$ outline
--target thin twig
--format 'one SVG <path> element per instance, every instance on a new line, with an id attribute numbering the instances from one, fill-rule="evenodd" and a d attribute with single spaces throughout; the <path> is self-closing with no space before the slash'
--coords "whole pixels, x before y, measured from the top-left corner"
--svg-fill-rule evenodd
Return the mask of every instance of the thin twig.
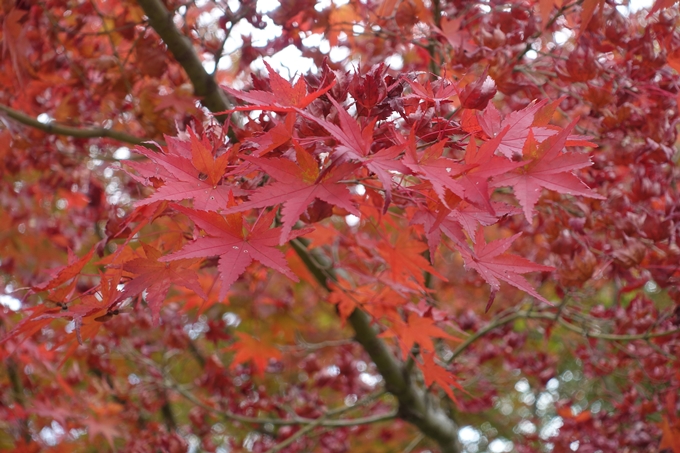
<path id="1" fill-rule="evenodd" d="M 417 433 L 419 434 L 414 438 L 412 442 L 408 444 L 406 448 L 404 449 L 402 453 L 411 453 L 416 446 L 423 440 L 425 436 L 421 433 Z"/>
<path id="2" fill-rule="evenodd" d="M 304 436 L 311 431 L 317 427 L 326 418 L 325 416 L 318 419 L 314 422 L 310 424 L 303 427 L 294 434 L 270 449 L 265 453 L 276 453 L 280 451 L 293 443 Z"/>
<path id="3" fill-rule="evenodd" d="M 492 322 L 469 337 L 454 350 L 451 356 L 446 362 L 447 364 L 451 363 L 469 347 L 474 342 L 496 328 L 519 319 L 543 319 L 555 322 L 556 318 L 556 313 L 544 312 L 519 311 L 504 317 L 502 317 Z M 570 323 L 560 316 L 556 319 L 559 325 L 586 338 L 592 338 L 610 341 L 619 341 L 624 342 L 640 340 L 646 340 L 680 333 L 680 328 L 666 331 L 656 332 L 648 332 L 641 334 L 611 334 L 598 332 L 585 329 Z"/>
<path id="4" fill-rule="evenodd" d="M 5 113 L 6 116 L 17 122 L 34 128 L 50 134 L 69 136 L 76 138 L 110 138 L 125 143 L 136 145 L 141 145 L 146 147 L 156 149 L 155 145 L 148 143 L 150 139 L 133 136 L 116 130 L 96 127 L 90 128 L 79 128 L 62 125 L 53 122 L 47 123 L 43 123 L 34 118 L 29 116 L 22 112 L 13 109 L 3 104 L 0 104 L 0 111 Z M 158 144 L 164 144 L 159 141 Z"/>
<path id="5" fill-rule="evenodd" d="M 342 413 L 338 410 L 330 411 L 322 417 L 317 419 L 310 419 L 298 417 L 290 419 L 266 418 L 252 417 L 240 415 L 229 411 L 220 410 L 205 403 L 183 387 L 166 378 L 165 385 L 174 390 L 191 402 L 213 414 L 228 419 L 247 424 L 261 425 L 268 424 L 279 426 L 304 425 L 314 424 L 314 426 L 335 427 L 349 427 L 376 423 L 393 419 L 397 417 L 396 411 L 373 416 L 351 419 L 325 420 L 325 418 Z M 356 405 L 341 408 L 342 412 L 352 410 Z"/>

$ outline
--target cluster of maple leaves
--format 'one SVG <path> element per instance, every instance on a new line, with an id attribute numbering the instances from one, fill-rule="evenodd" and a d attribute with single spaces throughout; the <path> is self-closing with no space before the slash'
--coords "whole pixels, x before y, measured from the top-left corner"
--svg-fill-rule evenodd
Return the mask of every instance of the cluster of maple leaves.
<path id="1" fill-rule="evenodd" d="M 23 293 L 21 318 L 3 308 L 1 417 L 17 452 L 49 443 L 48 430 L 65 449 L 84 440 L 119 445 L 130 451 L 185 451 L 188 431 L 210 452 L 218 443 L 262 452 L 298 434 L 304 422 L 326 418 L 328 406 L 357 407 L 370 417 L 389 415 L 394 404 L 373 394 L 382 379 L 366 354 L 335 321 L 335 309 L 344 323 L 357 307 L 369 313 L 380 336 L 416 368 L 425 389 L 455 402 L 456 419 L 479 427 L 486 438 L 511 437 L 519 452 L 542 451 L 546 436 L 527 430 L 512 434 L 519 421 L 541 427 L 558 415 L 563 425 L 549 436 L 555 451 L 680 451 L 678 411 L 678 244 L 677 138 L 680 55 L 677 7 L 659 0 L 651 11 L 625 17 L 609 2 L 436 2 L 436 8 L 419 1 L 353 2 L 322 7 L 311 1 L 282 0 L 278 8 L 263 15 L 250 0 L 235 7 L 209 2 L 199 7 L 166 1 L 196 48 L 218 60 L 221 41 L 240 20 L 261 30 L 271 20 L 282 32 L 261 48 L 246 37 L 229 70 L 215 73 L 225 92 L 239 104 L 221 115 L 223 126 L 197 108 L 183 71 L 149 27 L 137 2 L 24 2 L 2 5 L 2 103 L 34 117 L 46 112 L 60 124 L 96 124 L 150 138 L 121 169 L 105 161 L 120 144 L 110 137 L 93 141 L 7 126 L 0 131 L 0 267 L 14 295 Z M 376 439 L 401 450 L 416 434 L 399 420 L 389 426 L 349 423 L 318 427 L 317 435 L 287 446 L 286 451 L 374 451 Z M 266 65 L 267 77 L 254 75 L 246 90 L 230 88 L 259 56 L 274 54 L 292 44 L 318 69 L 291 82 Z M 499 409 L 510 400 L 518 372 L 529 380 L 536 399 L 544 398 L 551 379 L 561 383 L 554 408 L 529 410 L 517 401 L 511 416 Z M 346 46 L 362 65 L 349 72 L 303 38 L 320 31 L 332 46 Z M 244 418 L 265 414 L 292 423 L 252 429 Z M 310 262 L 330 280 L 328 293 L 310 273 Z M 217 6 L 224 14 L 211 26 L 199 18 Z M 581 376 L 571 393 L 566 373 L 576 370 Z M 399 56 L 403 69 L 395 71 L 381 62 Z M 191 382 L 193 393 L 188 392 L 172 380 Z M 44 269 L 66 261 L 46 278 Z M 566 46 L 553 33 L 569 33 Z"/>
<path id="2" fill-rule="evenodd" d="M 141 183 L 158 188 L 152 196 L 140 202 L 192 200 L 193 210 L 174 204 L 172 209 L 187 216 L 210 237 L 201 237 L 160 261 L 218 256 L 221 285 L 220 300 L 253 259 L 297 281 L 274 246 L 309 232 L 304 228 L 293 230 L 301 216 L 319 221 L 333 212 L 320 203 L 329 204 L 344 213 L 375 218 L 376 222 L 390 222 L 381 216 L 396 216 L 412 224 L 422 224 L 433 262 L 442 233 L 449 237 L 469 268 L 474 269 L 497 291 L 501 279 L 547 303 L 520 274 L 532 271 L 554 270 L 505 253 L 517 236 L 486 243 L 481 226 L 493 224 L 514 210 L 511 205 L 491 201 L 492 187 L 510 187 L 529 222 L 543 188 L 601 199 L 571 172 L 590 165 L 588 154 L 565 151 L 565 146 L 593 145 L 581 137 L 571 135 L 575 122 L 563 129 L 547 125 L 560 101 L 535 103 L 503 118 L 489 100 L 495 93 L 495 84 L 488 76 L 466 87 L 466 99 L 482 111 L 465 110 L 461 126 L 451 122 L 445 130 L 434 130 L 409 118 L 412 113 L 434 110 L 434 115 L 455 93 L 455 84 L 444 79 L 421 83 L 418 79 L 386 80 L 386 66 L 378 66 L 364 76 L 356 74 L 344 89 L 336 86 L 335 74 L 327 70 L 322 77 L 322 87 L 309 93 L 302 78 L 293 86 L 269 68 L 269 80 L 259 80 L 262 90 L 240 92 L 226 88 L 230 94 L 253 104 L 233 111 L 257 110 L 269 115 L 267 131 L 230 148 L 216 138 L 199 140 L 190 128 L 187 141 L 168 138 L 168 148 L 158 153 L 138 148 L 151 162 L 130 164 Z M 397 120 L 381 122 L 379 131 L 375 130 L 378 119 L 370 114 L 388 101 L 405 104 Z M 333 96 L 346 100 L 351 84 L 353 97 L 360 100 L 364 114 L 355 119 Z M 392 284 L 409 286 L 408 262 L 388 260 L 391 275 L 406 277 L 406 282 L 394 277 Z M 277 210 L 261 211 L 252 227 L 241 212 L 280 206 L 280 228 L 270 228 Z M 417 260 L 411 270 L 414 281 L 422 287 Z M 363 196 L 353 196 L 349 189 L 351 185 L 363 187 Z M 378 95 L 371 98 L 364 88 L 377 88 Z M 265 176 L 276 182 L 261 184 Z M 336 124 L 323 117 L 337 117 Z M 332 96 L 318 99 L 330 90 Z M 235 197 L 247 199 L 238 205 Z M 404 86 L 412 88 L 410 93 L 404 93 Z M 253 181 L 262 186 L 252 190 Z M 383 137 L 381 141 L 374 140 L 377 133 Z M 280 151 L 271 152 L 274 143 Z M 295 135 L 294 128 L 305 132 Z"/>

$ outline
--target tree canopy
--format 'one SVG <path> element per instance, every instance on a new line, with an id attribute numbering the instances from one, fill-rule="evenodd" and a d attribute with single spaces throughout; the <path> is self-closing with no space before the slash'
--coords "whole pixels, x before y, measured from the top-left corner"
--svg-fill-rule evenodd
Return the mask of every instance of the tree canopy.
<path id="1" fill-rule="evenodd" d="M 673 0 L 658 0 L 646 10 L 612 0 L 282 0 L 278 2 L 219 0 L 6 0 L 0 13 L 0 356 L 0 450 L 19 452 L 440 452 L 444 453 L 511 452 L 680 452 L 679 390 L 680 386 L 680 208 L 677 133 L 680 86 L 680 10 Z"/>

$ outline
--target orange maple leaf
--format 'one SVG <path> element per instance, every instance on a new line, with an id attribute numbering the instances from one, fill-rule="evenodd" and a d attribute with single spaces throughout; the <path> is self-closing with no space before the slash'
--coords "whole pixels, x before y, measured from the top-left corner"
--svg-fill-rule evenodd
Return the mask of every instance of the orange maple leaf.
<path id="1" fill-rule="evenodd" d="M 250 335 L 240 332 L 235 332 L 238 339 L 234 344 L 227 349 L 236 352 L 229 367 L 233 368 L 242 363 L 251 362 L 254 373 L 262 376 L 270 359 L 281 359 L 281 353 L 276 347 Z"/>
<path id="2" fill-rule="evenodd" d="M 402 231 L 397 237 L 394 245 L 383 242 L 378 244 L 378 251 L 387 264 L 391 281 L 398 283 L 406 283 L 409 277 L 416 281 L 421 288 L 425 284 L 423 272 L 427 271 L 433 275 L 437 276 L 441 281 L 448 281 L 445 277 L 436 271 L 422 254 L 428 248 L 427 244 L 410 237 L 407 231 Z"/>
<path id="3" fill-rule="evenodd" d="M 433 353 L 423 351 L 421 355 L 423 359 L 423 363 L 418 365 L 423 375 L 426 386 L 430 386 L 435 383 L 441 387 L 451 399 L 453 401 L 457 403 L 457 399 L 456 399 L 452 389 L 452 386 L 460 390 L 465 391 L 461 385 L 457 381 L 456 376 L 439 365 L 435 361 L 435 354 Z"/>
<path id="4" fill-rule="evenodd" d="M 444 338 L 456 341 L 460 341 L 434 325 L 434 319 L 421 317 L 415 313 L 410 312 L 408 316 L 408 322 L 404 322 L 399 316 L 392 318 L 393 323 L 392 327 L 379 335 L 379 337 L 389 338 L 390 337 L 397 337 L 401 349 L 404 356 L 408 355 L 409 352 L 416 343 L 420 346 L 421 351 L 434 351 L 434 346 L 431 337 Z"/>

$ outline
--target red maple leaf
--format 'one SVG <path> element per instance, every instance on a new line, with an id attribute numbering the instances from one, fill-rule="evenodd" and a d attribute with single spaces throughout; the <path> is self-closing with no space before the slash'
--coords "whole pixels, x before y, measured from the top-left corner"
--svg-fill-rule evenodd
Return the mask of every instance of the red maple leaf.
<path id="1" fill-rule="evenodd" d="M 80 303 L 70 304 L 67 306 L 63 305 L 61 310 L 57 311 L 51 311 L 34 319 L 37 320 L 44 318 L 54 319 L 57 318 L 66 318 L 72 320 L 74 324 L 74 332 L 79 344 L 82 344 L 84 339 L 90 338 L 95 335 L 99 327 L 98 325 L 87 331 L 88 335 L 81 335 L 81 328 L 83 327 L 85 318 L 89 318 L 90 321 L 94 321 L 96 317 L 104 315 L 110 311 L 112 307 L 120 301 L 118 286 L 121 278 L 121 271 L 115 271 L 112 273 L 100 274 L 100 280 L 98 296 L 86 294 L 79 298 Z"/>
<path id="2" fill-rule="evenodd" d="M 384 208 L 385 212 L 391 201 L 392 185 L 392 176 L 391 172 L 395 171 L 402 174 L 408 173 L 408 169 L 398 160 L 394 159 L 402 152 L 404 147 L 400 144 L 372 153 L 371 149 L 374 142 L 373 137 L 374 128 L 377 118 L 370 122 L 361 130 L 356 120 L 333 98 L 329 97 L 331 103 L 335 106 L 340 124 L 339 126 L 302 111 L 298 112 L 305 117 L 317 123 L 327 130 L 341 145 L 334 148 L 333 158 L 343 162 L 347 160 L 357 161 L 377 176 L 386 192 Z"/>
<path id="3" fill-rule="evenodd" d="M 106 403 L 101 406 L 90 405 L 94 415 L 85 419 L 84 423 L 87 427 L 89 441 L 91 444 L 97 435 L 102 435 L 108 442 L 112 448 L 114 445 L 114 437 L 120 436 L 121 433 L 119 424 L 115 416 L 123 410 L 122 406 L 116 403 Z"/>
<path id="4" fill-rule="evenodd" d="M 478 46 L 468 30 L 462 23 L 467 19 L 462 15 L 456 18 L 442 17 L 441 20 L 441 30 L 434 29 L 440 34 L 449 42 L 453 49 L 456 49 L 471 54 L 478 48 Z"/>
<path id="5" fill-rule="evenodd" d="M 471 137 L 467 147 L 464 160 L 467 165 L 471 167 L 466 171 L 457 179 L 457 183 L 463 187 L 465 199 L 471 203 L 483 209 L 485 209 L 491 214 L 495 214 L 490 199 L 488 182 L 491 177 L 504 174 L 518 167 L 524 165 L 520 162 L 512 162 L 505 158 L 494 155 L 505 135 L 508 128 L 506 128 L 494 138 L 485 142 L 478 148 L 474 137 Z"/>
<path id="6" fill-rule="evenodd" d="M 446 204 L 446 189 L 450 190 L 460 198 L 464 198 L 465 194 L 465 187 L 452 178 L 470 169 L 474 166 L 463 165 L 445 157 L 441 157 L 447 142 L 444 140 L 438 142 L 419 153 L 417 152 L 414 134 L 412 133 L 409 141 L 409 145 L 403 159 L 404 164 L 421 178 L 430 182 L 434 190 L 443 202 Z"/>
<path id="7" fill-rule="evenodd" d="M 132 274 L 133 278 L 125 286 L 118 299 L 123 300 L 140 294 L 146 290 L 146 301 L 151 310 L 154 324 L 158 322 L 160 309 L 172 283 L 182 286 L 193 291 L 207 301 L 207 296 L 199 284 L 196 272 L 188 267 L 196 262 L 196 260 L 176 260 L 172 262 L 160 262 L 161 252 L 149 244 L 141 243 L 146 256 L 127 261 L 123 265 L 123 270 Z"/>
<path id="8" fill-rule="evenodd" d="M 434 320 L 430 318 L 422 317 L 413 312 L 408 312 L 408 322 L 404 322 L 399 315 L 391 317 L 392 325 L 390 328 L 378 336 L 388 338 L 397 337 L 403 355 L 407 356 L 416 343 L 420 346 L 421 351 L 434 351 L 434 346 L 431 337 L 450 339 L 448 340 L 460 341 L 434 325 Z"/>
<path id="9" fill-rule="evenodd" d="M 250 154 L 256 157 L 260 157 L 282 145 L 288 143 L 293 136 L 293 130 L 296 118 L 294 115 L 286 115 L 284 121 L 278 121 L 275 117 L 271 120 L 276 126 L 259 135 L 246 139 L 247 142 L 255 147 L 255 150 Z"/>
<path id="10" fill-rule="evenodd" d="M 334 166 L 321 171 L 316 158 L 295 143 L 295 154 L 297 158 L 297 163 L 284 158 L 267 159 L 243 156 L 245 160 L 259 167 L 278 181 L 258 189 L 249 197 L 248 201 L 237 206 L 230 207 L 224 212 L 229 213 L 239 212 L 255 208 L 260 208 L 282 204 L 281 210 L 283 227 L 281 231 L 280 244 L 285 243 L 295 223 L 313 200 L 319 199 L 345 209 L 355 215 L 360 216 L 359 212 L 352 202 L 350 193 L 344 184 L 338 182 L 356 168 L 357 164 L 347 163 Z"/>
<path id="11" fill-rule="evenodd" d="M 43 291 L 52 289 L 57 287 L 77 276 L 93 256 L 95 249 L 94 248 L 85 255 L 79 259 L 74 255 L 70 249 L 68 250 L 69 258 L 69 264 L 65 266 L 52 270 L 52 277 L 46 282 L 33 286 L 33 291 Z"/>
<path id="12" fill-rule="evenodd" d="M 427 351 L 422 351 L 421 356 L 423 360 L 423 363 L 418 363 L 418 366 L 422 372 L 425 383 L 425 385 L 429 387 L 435 383 L 441 387 L 451 399 L 453 401 L 457 403 L 457 400 L 451 388 L 452 386 L 460 390 L 465 390 L 458 382 L 455 375 L 451 372 L 446 370 L 435 362 L 435 354 Z"/>
<path id="13" fill-rule="evenodd" d="M 476 270 L 491 287 L 492 293 L 489 304 L 493 301 L 493 297 L 500 287 L 500 280 L 504 281 L 517 288 L 535 297 L 540 300 L 550 304 L 548 300 L 536 292 L 529 282 L 520 274 L 537 271 L 551 272 L 556 268 L 537 264 L 519 256 L 505 253 L 515 239 L 521 235 L 521 232 L 511 237 L 486 243 L 482 229 L 478 229 L 473 251 L 461 247 L 457 247 L 464 259 L 466 267 Z"/>
<path id="14" fill-rule="evenodd" d="M 241 214 L 235 214 L 221 215 L 214 212 L 196 211 L 175 204 L 174 208 L 188 216 L 199 227 L 205 231 L 211 237 L 202 237 L 193 242 L 186 245 L 179 251 L 163 257 L 158 260 L 164 262 L 182 259 L 219 256 L 218 270 L 220 274 L 222 284 L 219 297 L 223 301 L 229 288 L 255 259 L 264 265 L 280 272 L 292 280 L 299 281 L 289 268 L 283 254 L 275 248 L 281 235 L 281 228 L 270 228 L 276 214 L 275 210 L 262 215 L 257 222 L 250 228 Z"/>
<path id="15" fill-rule="evenodd" d="M 433 104 L 437 107 L 444 103 L 452 102 L 451 98 L 457 94 L 456 86 L 448 80 L 441 78 L 433 82 L 427 80 L 424 85 L 418 81 L 404 77 L 404 79 L 411 87 L 412 93 L 408 94 L 403 97 L 405 99 L 415 98 L 424 100 Z"/>
<path id="16" fill-rule="evenodd" d="M 451 211 L 441 201 L 437 200 L 437 203 L 430 203 L 432 209 L 425 209 L 416 211 L 412 219 L 413 224 L 422 224 L 425 228 L 425 235 L 428 243 L 431 259 L 435 256 L 435 252 L 441 241 L 441 234 L 443 233 L 452 240 L 462 245 L 466 243 L 466 238 L 459 224 L 450 215 Z"/>
<path id="17" fill-rule="evenodd" d="M 458 222 L 471 238 L 474 243 L 475 239 L 475 234 L 479 226 L 488 226 L 497 223 L 500 217 L 508 215 L 513 215 L 521 212 L 516 208 L 500 202 L 492 202 L 491 205 L 495 214 L 491 214 L 488 210 L 480 208 L 463 200 L 455 209 L 450 212 L 450 217 Z"/>
<path id="18" fill-rule="evenodd" d="M 491 99 L 495 96 L 497 90 L 495 81 L 488 75 L 488 66 L 479 78 L 465 86 L 465 88 L 459 93 L 459 97 L 462 107 L 468 109 L 483 110 Z"/>
<path id="19" fill-rule="evenodd" d="M 129 162 L 125 164 L 137 171 L 141 178 L 135 177 L 141 183 L 149 185 L 152 178 L 165 182 L 153 195 L 137 202 L 136 206 L 146 205 L 161 200 L 178 201 L 192 199 L 194 208 L 202 210 L 217 210 L 226 206 L 228 202 L 230 191 L 239 196 L 246 193 L 239 188 L 227 185 L 221 185 L 220 182 L 225 173 L 230 155 L 226 153 L 215 157 L 209 148 L 209 144 L 205 139 L 200 141 L 190 129 L 190 141 L 166 137 L 168 145 L 167 152 L 154 152 L 146 148 L 136 147 L 136 152 L 145 156 L 150 159 L 152 163 Z"/>
<path id="20" fill-rule="evenodd" d="M 262 110 L 276 112 L 294 112 L 297 108 L 301 109 L 304 108 L 314 100 L 326 93 L 335 85 L 335 79 L 326 86 L 314 92 L 307 94 L 307 87 L 302 77 L 298 78 L 297 82 L 293 85 L 282 77 L 265 61 L 264 63 L 267 68 L 269 75 L 269 83 L 272 91 L 268 92 L 259 90 L 252 90 L 248 92 L 236 90 L 227 86 L 221 86 L 225 91 L 235 97 L 255 105 L 247 106 L 239 106 L 221 113 L 227 114 L 237 111 L 243 111 Z"/>
<path id="21" fill-rule="evenodd" d="M 556 135 L 549 137 L 538 145 L 530 131 L 523 150 L 524 157 L 532 160 L 523 166 L 512 172 L 494 177 L 492 185 L 496 187 L 503 186 L 511 186 L 517 199 L 522 207 L 527 220 L 531 222 L 535 205 L 540 197 L 542 187 L 551 190 L 566 194 L 579 195 L 600 199 L 605 199 L 589 189 L 572 171 L 592 164 L 589 155 L 576 153 L 561 153 L 565 146 L 569 134 L 575 125 L 573 121 L 569 126 Z"/>

